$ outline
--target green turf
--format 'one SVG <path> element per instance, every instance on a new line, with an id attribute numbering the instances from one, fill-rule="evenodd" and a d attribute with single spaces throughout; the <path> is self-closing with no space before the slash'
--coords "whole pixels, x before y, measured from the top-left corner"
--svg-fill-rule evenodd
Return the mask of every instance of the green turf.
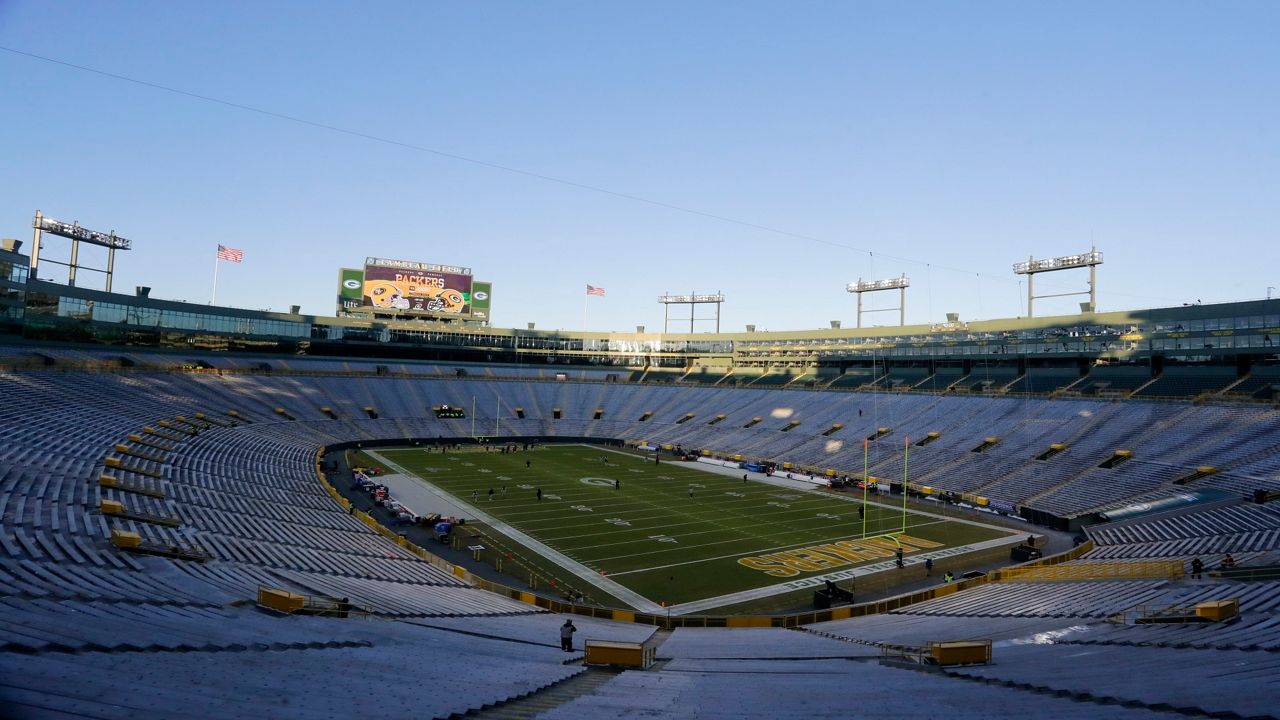
<path id="1" fill-rule="evenodd" d="M 863 537 L 863 523 L 857 514 L 862 492 L 834 493 L 792 490 L 665 462 L 659 465 L 639 457 L 583 446 L 559 446 L 509 454 L 476 452 L 442 453 L 417 450 L 381 450 L 380 455 L 470 504 L 474 490 L 480 510 L 655 602 L 681 603 L 831 572 L 820 570 L 782 579 L 739 564 L 738 558 Z M 1000 537 L 1004 531 L 908 512 L 906 534 L 952 546 Z M 869 504 L 865 521 L 868 537 L 902 530 L 902 509 Z M 543 490 L 543 501 L 536 500 L 535 488 Z M 487 500 L 490 487 L 496 491 L 493 501 Z"/>

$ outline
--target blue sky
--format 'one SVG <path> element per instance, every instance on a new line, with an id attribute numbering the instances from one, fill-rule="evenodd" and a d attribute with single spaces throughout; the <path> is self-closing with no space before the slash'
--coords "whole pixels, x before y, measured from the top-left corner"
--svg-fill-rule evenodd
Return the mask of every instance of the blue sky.
<path id="1" fill-rule="evenodd" d="M 157 297 L 208 302 L 217 243 L 245 250 L 244 264 L 222 266 L 219 304 L 332 314 L 338 267 L 358 265 L 367 255 L 464 265 L 494 284 L 494 324 L 582 329 L 585 284 L 607 288 L 606 298 L 591 298 L 586 325 L 593 330 L 659 329 L 662 292 L 725 292 L 723 328 L 801 329 L 853 321 L 848 281 L 909 274 L 908 322 L 1020 316 L 1024 292 L 1010 266 L 1020 259 L 1076 253 L 1095 243 L 1107 256 L 1100 273 L 1100 310 L 1262 298 L 1278 278 L 1280 210 L 1280 2 L 1101 2 L 479 2 L 51 2 L 0 0 L 0 46 L 367 135 L 607 190 L 602 193 L 180 95 L 0 50 L 0 235 L 28 240 L 33 211 L 128 236 L 136 248 L 117 259 L 117 290 L 145 283 Z M 1040 276 L 1041 293 L 1084 290 L 1085 272 Z M 1071 312 L 1082 297 L 1038 301 L 1036 313 Z M 894 323 L 893 312 L 868 316 L 867 323 Z M 868 307 L 897 305 L 888 292 Z"/>

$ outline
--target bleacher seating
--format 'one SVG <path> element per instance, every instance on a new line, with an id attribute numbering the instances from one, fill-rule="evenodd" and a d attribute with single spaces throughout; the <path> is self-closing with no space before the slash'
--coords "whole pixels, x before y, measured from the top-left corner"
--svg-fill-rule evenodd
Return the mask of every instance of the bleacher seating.
<path id="1" fill-rule="evenodd" d="M 605 371 L 570 370 L 571 382 L 557 382 L 543 369 L 470 367 L 466 378 L 422 364 L 392 364 L 389 375 L 376 376 L 369 361 L 272 359 L 276 372 L 181 373 L 147 369 L 147 353 L 129 353 L 130 366 L 105 361 L 122 353 L 58 350 L 59 367 L 0 371 L 0 608 L 0 701 L 17 717 L 183 717 L 217 702 L 221 716 L 347 717 L 376 710 L 390 717 L 449 716 L 503 703 L 584 673 L 554 643 L 559 617 L 475 588 L 382 538 L 336 505 L 314 476 L 315 448 L 334 442 L 469 434 L 472 420 L 437 420 L 428 409 L 441 402 L 477 408 L 475 422 L 513 434 L 584 435 L 681 443 L 824 467 L 861 468 L 861 440 L 886 427 L 890 432 L 870 443 L 873 475 L 898 477 L 903 439 L 940 435 L 911 453 L 911 480 L 1070 515 L 1202 488 L 1275 489 L 1280 466 L 1280 413 L 1270 408 L 957 395 L 725 387 L 687 378 L 678 386 L 604 382 Z M 1236 679 L 1227 694 L 1188 679 L 1259 649 L 1277 649 L 1280 583 L 1211 579 L 990 583 L 886 614 L 807 626 L 808 634 L 779 629 L 679 629 L 662 644 L 663 672 L 625 672 L 543 716 L 677 717 L 694 699 L 737 717 L 847 717 L 851 685 L 861 710 L 908 717 L 1025 714 L 1028 707 L 1055 717 L 1131 717 L 1153 717 L 1162 705 L 1244 715 L 1271 713 Z M 1271 561 L 1280 542 L 1280 515 L 1273 507 L 1232 502 L 1089 531 L 1098 546 L 1083 559 L 1181 559 L 1230 551 L 1245 563 Z M 1002 639 L 994 666 L 927 675 L 846 659 L 879 657 L 875 644 L 972 638 Z M 1136 605 L 1185 603 L 1239 596 L 1242 619 L 1224 628 L 1110 625 L 1105 620 Z M 252 609 L 250 600 L 262 585 L 339 598 L 382 619 L 275 618 Z M 214 555 L 205 563 L 126 554 L 108 544 L 112 529 L 130 530 L 155 543 L 197 543 Z M 130 466 L 158 476 L 113 471 L 163 492 L 147 497 L 97 483 L 118 443 L 156 458 L 125 455 Z M 652 627 L 583 620 L 583 637 L 643 642 Z M 103 499 L 183 523 L 177 528 L 101 514 Z M 1139 688 L 1111 681 L 1133 665 L 1160 667 L 1159 681 Z M 1041 393 L 1066 378 L 1028 372 L 1014 392 Z M 427 655 L 466 670 L 466 682 L 438 674 Z M 1134 459 L 1110 469 L 1097 466 L 1119 448 L 1132 450 Z M 791 714 L 776 690 L 780 672 L 798 700 Z M 217 356 L 217 367 L 251 369 L 257 360 Z M 877 378 L 846 374 L 831 385 L 849 390 Z M 1084 646 L 1097 651 L 1085 668 L 1067 660 Z M 128 439 L 150 426 L 160 447 Z M 1034 458 L 1053 442 L 1067 447 L 1045 461 Z M 1204 464 L 1218 472 L 1179 482 Z M 1000 440 L 982 453 L 972 449 L 988 435 Z M 1075 697 L 1089 695 L 1117 699 L 1104 706 Z M 369 677 L 401 679 L 371 688 Z M 1015 685 L 1048 689 L 1033 697 Z M 981 382 L 977 369 L 959 384 Z"/>
<path id="2" fill-rule="evenodd" d="M 1235 381 L 1236 377 L 1233 371 L 1222 369 L 1188 368 L 1170 367 L 1149 384 L 1141 388 L 1136 394 L 1143 397 L 1192 397 L 1207 393 L 1221 392 Z"/>

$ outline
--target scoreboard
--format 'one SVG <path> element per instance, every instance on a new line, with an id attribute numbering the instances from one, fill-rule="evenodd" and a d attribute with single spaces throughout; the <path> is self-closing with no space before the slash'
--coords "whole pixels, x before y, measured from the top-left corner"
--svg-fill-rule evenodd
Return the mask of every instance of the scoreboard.
<path id="1" fill-rule="evenodd" d="M 466 267 L 367 257 L 362 270 L 349 268 L 341 269 L 338 302 L 338 314 L 372 314 L 381 316 L 426 317 L 452 317 L 488 322 L 491 304 L 492 286 L 489 282 L 474 281 L 470 269 Z"/>

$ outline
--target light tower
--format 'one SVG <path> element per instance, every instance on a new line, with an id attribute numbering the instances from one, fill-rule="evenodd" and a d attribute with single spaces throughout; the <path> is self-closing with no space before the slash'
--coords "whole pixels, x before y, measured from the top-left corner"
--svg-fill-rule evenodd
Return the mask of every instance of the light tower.
<path id="1" fill-rule="evenodd" d="M 1103 263 L 1103 254 L 1094 247 L 1089 252 L 1049 259 L 1037 260 L 1032 257 L 1028 261 L 1016 263 L 1013 267 L 1015 274 L 1026 274 L 1028 278 L 1028 289 L 1027 318 L 1034 317 L 1033 302 L 1037 297 L 1044 298 L 1082 295 L 1089 294 L 1088 312 L 1096 311 L 1096 267 Z M 1034 291 L 1034 275 L 1043 272 L 1077 269 L 1089 267 L 1089 291 L 1085 291 L 1035 296 Z"/>
<path id="2" fill-rule="evenodd" d="M 715 318 L 704 318 L 704 320 L 714 319 L 717 334 L 720 330 L 720 312 L 721 304 L 725 301 L 725 297 L 721 292 L 715 294 L 699 294 L 693 293 L 686 295 L 675 295 L 665 294 L 659 297 L 658 302 L 664 305 L 664 334 L 668 332 L 669 308 L 672 304 L 690 305 L 689 331 L 691 335 L 694 331 L 695 313 L 698 304 L 715 304 Z"/>
<path id="3" fill-rule="evenodd" d="M 40 260 L 42 235 L 46 233 L 71 239 L 70 261 L 65 263 L 45 258 L 46 263 L 64 265 L 69 268 L 68 281 L 69 286 L 75 286 L 77 270 L 82 269 L 105 273 L 106 279 L 105 290 L 111 293 L 114 268 L 114 256 L 116 250 L 129 250 L 132 246 L 128 239 L 117 236 L 114 231 L 105 233 L 81 227 L 78 222 L 67 223 L 43 216 L 38 209 L 33 219 L 33 245 L 30 268 L 30 277 L 36 279 Z M 108 252 L 106 270 L 79 265 L 79 246 L 82 241 L 91 244 L 107 248 Z"/>
<path id="4" fill-rule="evenodd" d="M 857 327 L 862 328 L 861 318 L 864 312 L 862 305 L 862 293 L 869 292 L 898 289 L 900 292 L 900 299 L 898 308 L 888 308 L 864 311 L 869 313 L 898 310 L 900 314 L 900 326 L 905 326 L 905 290 L 910 284 L 908 276 L 904 274 L 900 277 L 875 281 L 866 281 L 860 280 L 848 284 L 846 288 L 847 292 L 857 294 Z"/>

